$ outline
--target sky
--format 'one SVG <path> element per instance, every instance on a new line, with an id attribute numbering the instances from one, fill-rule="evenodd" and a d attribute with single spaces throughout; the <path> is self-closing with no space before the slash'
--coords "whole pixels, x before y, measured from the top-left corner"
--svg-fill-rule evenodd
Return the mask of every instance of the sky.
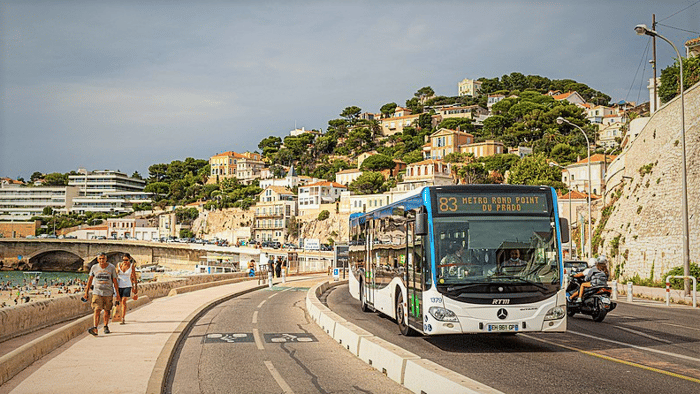
<path id="1" fill-rule="evenodd" d="M 192 157 L 203 160 L 223 151 L 254 151 L 261 140 L 271 135 L 283 137 L 296 127 L 322 130 L 348 106 L 359 106 L 363 111 L 378 112 L 383 104 L 395 102 L 402 106 L 420 87 L 431 86 L 439 96 L 457 96 L 457 83 L 465 78 L 492 78 L 515 72 L 557 79 L 573 79 L 611 96 L 613 101 L 648 102 L 647 80 L 652 76 L 650 37 L 635 35 L 634 25 L 650 24 L 655 13 L 658 32 L 673 42 L 684 55 L 684 41 L 700 36 L 700 0 L 484 1 L 158 1 L 60 1 L 0 0 L 0 177 L 27 178 L 36 171 L 44 173 L 110 169 L 147 176 L 149 165 Z M 670 44 L 657 40 L 657 55 L 659 71 L 671 64 L 676 56 Z"/>

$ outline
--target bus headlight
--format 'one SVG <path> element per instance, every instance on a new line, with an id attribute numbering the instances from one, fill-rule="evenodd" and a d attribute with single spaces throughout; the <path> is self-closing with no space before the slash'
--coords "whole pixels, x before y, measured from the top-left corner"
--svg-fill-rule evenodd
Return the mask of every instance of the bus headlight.
<path id="1" fill-rule="evenodd" d="M 429 312 L 436 320 L 441 321 L 445 321 L 458 322 L 458 318 L 454 312 L 446 308 L 438 307 L 433 306 L 429 308 Z"/>
<path id="2" fill-rule="evenodd" d="M 562 319 L 565 315 L 565 311 L 563 307 L 559 306 L 552 308 L 546 313 L 546 314 L 544 318 L 545 321 L 549 320 L 553 320 Z"/>

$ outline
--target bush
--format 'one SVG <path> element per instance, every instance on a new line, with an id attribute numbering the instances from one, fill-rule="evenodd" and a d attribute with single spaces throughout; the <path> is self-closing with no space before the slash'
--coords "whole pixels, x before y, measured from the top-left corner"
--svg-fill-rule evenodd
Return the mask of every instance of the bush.
<path id="1" fill-rule="evenodd" d="M 318 220 L 321 221 L 325 220 L 329 218 L 330 214 L 328 210 L 324 210 L 320 212 L 318 216 Z"/>
<path id="2" fill-rule="evenodd" d="M 665 288 L 665 280 L 667 276 L 683 276 L 684 267 L 681 266 L 673 268 L 666 273 L 662 275 L 662 283 Z M 696 279 L 700 278 L 700 267 L 698 264 L 690 262 L 690 276 L 694 276 Z M 684 279 L 671 279 L 670 284 L 673 289 L 684 289 Z M 696 288 L 700 291 L 700 286 Z M 691 288 L 692 286 L 692 279 L 691 281 Z"/>

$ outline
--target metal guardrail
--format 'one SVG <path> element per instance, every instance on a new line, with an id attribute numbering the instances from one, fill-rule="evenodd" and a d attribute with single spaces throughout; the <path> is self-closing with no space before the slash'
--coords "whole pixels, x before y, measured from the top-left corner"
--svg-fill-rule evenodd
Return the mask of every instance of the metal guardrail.
<path id="1" fill-rule="evenodd" d="M 693 276 L 666 276 L 666 306 L 670 306 L 670 278 L 683 279 L 692 279 L 693 283 L 693 289 L 692 293 L 693 307 L 697 307 L 697 297 L 696 293 L 697 285 L 697 279 Z"/>

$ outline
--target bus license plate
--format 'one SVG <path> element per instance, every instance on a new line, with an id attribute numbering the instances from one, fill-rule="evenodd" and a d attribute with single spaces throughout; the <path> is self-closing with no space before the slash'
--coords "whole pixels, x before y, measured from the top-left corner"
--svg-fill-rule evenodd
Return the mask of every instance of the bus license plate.
<path id="1" fill-rule="evenodd" d="M 518 324 L 488 324 L 487 327 L 488 332 L 515 332 L 519 331 L 519 327 Z"/>

